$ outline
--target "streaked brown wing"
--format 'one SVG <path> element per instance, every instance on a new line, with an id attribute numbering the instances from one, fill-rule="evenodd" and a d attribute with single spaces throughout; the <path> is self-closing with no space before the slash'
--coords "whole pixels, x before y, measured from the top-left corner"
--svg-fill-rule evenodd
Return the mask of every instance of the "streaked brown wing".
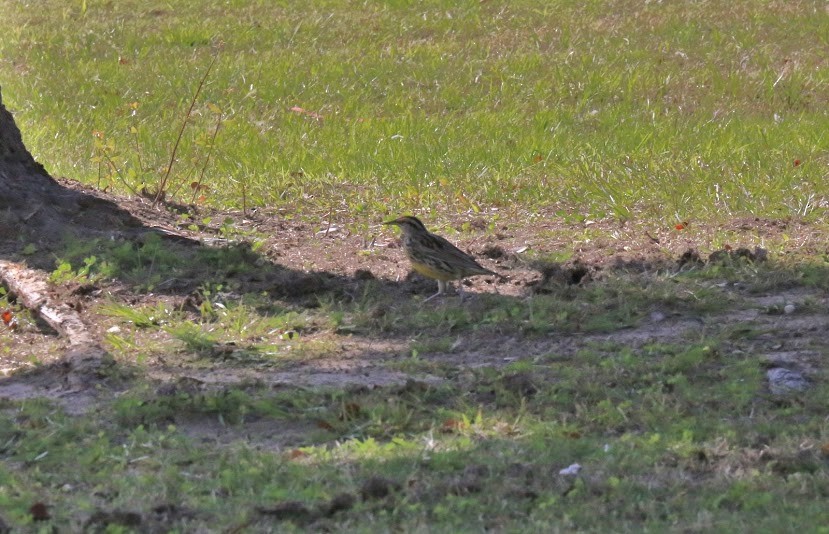
<path id="1" fill-rule="evenodd" d="M 456 269 L 460 269 L 472 274 L 497 274 L 490 270 L 485 268 L 470 256 L 442 237 L 434 234 L 429 234 L 430 240 L 429 248 L 438 251 L 444 256 L 446 261 L 454 264 Z"/>

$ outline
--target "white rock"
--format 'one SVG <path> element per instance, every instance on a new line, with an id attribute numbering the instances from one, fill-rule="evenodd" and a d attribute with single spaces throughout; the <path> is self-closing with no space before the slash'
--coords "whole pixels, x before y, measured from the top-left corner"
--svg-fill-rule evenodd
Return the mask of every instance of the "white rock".
<path id="1" fill-rule="evenodd" d="M 559 471 L 559 474 L 565 476 L 573 476 L 577 475 L 582 468 L 580 464 L 575 463 Z"/>
<path id="2" fill-rule="evenodd" d="M 808 382 L 801 373 L 781 367 L 777 367 L 767 370 L 767 376 L 771 392 L 776 395 L 780 395 L 805 389 L 808 385 Z"/>

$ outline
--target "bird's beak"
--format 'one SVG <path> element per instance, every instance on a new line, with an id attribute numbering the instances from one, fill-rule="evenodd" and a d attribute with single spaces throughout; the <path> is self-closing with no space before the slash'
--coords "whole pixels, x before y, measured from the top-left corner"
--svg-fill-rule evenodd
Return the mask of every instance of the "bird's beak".
<path id="1" fill-rule="evenodd" d="M 399 220 L 397 219 L 392 220 L 386 221 L 381 224 L 385 225 L 397 225 L 399 224 Z"/>

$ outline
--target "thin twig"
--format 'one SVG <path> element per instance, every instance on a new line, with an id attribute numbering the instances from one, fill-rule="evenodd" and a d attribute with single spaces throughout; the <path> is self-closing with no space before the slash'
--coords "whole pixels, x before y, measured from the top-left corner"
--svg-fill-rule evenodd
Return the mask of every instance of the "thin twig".
<path id="1" fill-rule="evenodd" d="M 145 170 L 143 163 L 142 153 L 140 144 L 138 138 L 138 132 L 137 127 L 133 126 L 133 128 L 136 128 L 136 132 L 134 133 L 131 132 L 135 146 L 136 153 L 138 166 L 139 170 L 143 174 Z"/>
<path id="2" fill-rule="evenodd" d="M 196 185 L 193 189 L 193 195 L 191 200 L 191 204 L 195 203 L 196 194 L 200 190 L 206 169 L 210 160 L 211 155 L 215 145 L 215 141 L 222 122 L 223 114 L 219 114 L 217 122 L 211 138 L 210 144 L 206 158 Z"/>
<path id="3" fill-rule="evenodd" d="M 242 194 L 243 210 L 243 214 L 246 218 L 247 216 L 247 193 L 246 189 L 247 179 L 243 177 L 242 182 Z"/>
<path id="4" fill-rule="evenodd" d="M 185 116 L 183 121 L 172 151 L 170 160 L 165 174 L 159 183 L 153 205 L 154 208 L 162 197 L 167 185 L 168 180 L 172 169 L 179 144 L 183 135 L 184 130 L 195 106 L 198 97 L 212 68 L 216 61 L 218 56 L 215 54 L 199 84 L 190 104 L 189 108 Z"/>
<path id="5" fill-rule="evenodd" d="M 115 173 L 123 185 L 129 189 L 131 193 L 137 196 L 138 194 L 137 190 L 130 185 L 117 166 L 106 152 L 102 152 L 103 157 L 104 157 L 111 168 Z"/>

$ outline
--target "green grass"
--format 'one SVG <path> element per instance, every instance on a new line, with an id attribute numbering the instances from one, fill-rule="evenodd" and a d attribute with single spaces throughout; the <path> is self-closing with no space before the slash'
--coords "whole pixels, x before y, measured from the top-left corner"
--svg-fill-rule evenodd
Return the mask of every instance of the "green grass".
<path id="1" fill-rule="evenodd" d="M 302 278 L 256 255 L 265 237 L 226 219 L 219 234 L 253 242 L 247 247 L 183 249 L 151 235 L 137 242 L 95 240 L 66 243 L 52 281 L 77 287 L 85 321 L 97 322 L 120 371 L 101 377 L 100 403 L 80 418 L 45 400 L 0 401 L 0 518 L 16 528 L 38 532 L 150 530 L 428 532 L 533 531 L 825 531 L 829 486 L 826 372 L 816 366 L 806 393 L 770 396 L 760 355 L 781 350 L 825 351 L 817 337 L 792 337 L 782 303 L 756 304 L 754 296 L 791 290 L 797 319 L 819 316 L 829 279 L 825 256 L 805 256 L 785 233 L 770 239 L 771 261 L 756 264 L 738 259 L 677 272 L 606 271 L 582 287 L 551 279 L 529 298 L 482 293 L 466 303 L 452 297 L 425 304 L 386 280 L 352 280 L 348 295 L 321 277 Z M 483 210 L 489 228 L 552 216 L 569 223 L 606 217 L 670 226 L 678 220 L 716 221 L 742 215 L 819 218 L 824 211 L 828 132 L 825 5 L 813 2 L 445 2 L 186 2 L 84 1 L 24 3 L 0 0 L 0 84 L 29 147 L 50 172 L 123 193 L 155 188 L 165 173 L 182 123 L 187 118 L 167 198 L 225 208 L 268 206 L 284 217 L 321 217 L 363 227 L 390 213 L 424 210 L 436 218 Z M 376 368 L 407 372 L 414 380 L 395 387 L 320 389 L 266 385 L 271 372 L 321 368 L 330 357 L 344 366 L 368 354 Z M 567 243 L 608 240 L 605 228 L 539 229 L 539 237 Z M 675 336 L 624 338 L 624 334 L 668 327 L 674 319 L 700 324 Z M 32 332 L 34 320 L 0 289 L 0 309 L 10 308 Z M 169 369 L 180 379 L 161 385 L 144 381 L 142 371 Z M 242 377 L 239 385 L 215 385 L 193 377 L 222 372 Z M 576 253 L 569 245 L 529 260 L 543 266 Z M 740 242 L 744 233 L 714 235 L 711 250 Z M 218 223 L 195 215 L 180 215 L 195 230 Z M 35 522 L 30 508 L 45 503 L 52 519 Z M 215 63 L 189 117 L 195 91 L 214 57 Z M 732 311 L 760 312 L 757 321 L 728 318 Z M 584 466 L 578 478 L 558 474 L 574 462 Z M 109 295 L 103 304 L 81 296 L 98 289 Z"/>
<path id="2" fill-rule="evenodd" d="M 6 520 L 24 527 L 83 529 L 95 518 L 112 529 L 136 518 L 148 529 L 161 508 L 176 510 L 166 526 L 182 530 L 247 528 L 264 532 L 306 529 L 472 531 L 485 529 L 587 531 L 744 530 L 801 528 L 811 530 L 824 523 L 824 501 L 829 492 L 825 380 L 815 380 L 806 393 L 780 397 L 770 396 L 756 346 L 776 330 L 772 321 L 763 328 L 718 320 L 718 314 L 754 306 L 719 280 L 742 279 L 746 285 L 784 276 L 786 266 L 773 263 L 758 267 L 735 262 L 678 274 L 612 275 L 578 289 L 560 286 L 528 300 L 482 294 L 466 305 L 450 299 L 430 307 L 376 289 L 350 305 L 323 298 L 317 308 L 249 295 L 235 300 L 219 289 L 202 293 L 211 311 L 174 309 L 164 304 L 108 304 L 87 312 L 102 314 L 104 327 L 118 326 L 106 339 L 124 367 L 137 370 L 156 357 L 189 370 L 229 368 L 271 369 L 318 351 L 330 356 L 357 339 L 398 339 L 406 352 L 386 365 L 409 372 L 416 379 L 402 386 L 321 390 L 266 386 L 260 381 L 220 386 L 186 378 L 160 386 L 133 378 L 129 388 L 83 417 L 72 417 L 50 402 L 37 400 L 0 403 L 0 503 Z M 574 350 L 538 355 L 504 353 L 518 359 L 503 366 L 468 367 L 445 357 L 473 336 L 517 335 L 540 342 L 549 336 L 592 335 Z M 685 317 L 706 317 L 706 327 L 678 337 L 627 344 L 601 334 L 646 323 L 651 309 L 669 309 Z M 30 509 L 34 502 L 48 503 L 51 519 L 34 525 Z M 559 471 L 576 462 L 584 467 L 579 477 L 560 476 Z M 433 386 L 416 380 L 424 372 L 443 381 Z M 391 493 L 381 497 L 366 489 L 378 484 Z M 810 281 L 794 276 L 797 287 L 809 287 Z M 382 320 L 371 309 L 383 308 Z"/>
<path id="3" fill-rule="evenodd" d="M 212 529 L 231 529 L 244 524 L 263 532 L 328 526 L 355 531 L 384 530 L 480 531 L 485 528 L 534 529 L 556 527 L 563 531 L 722 530 L 813 528 L 825 523 L 825 498 L 829 490 L 825 455 L 820 452 L 829 437 L 823 415 L 828 393 L 825 384 L 819 384 L 806 395 L 776 400 L 760 393 L 763 372 L 750 355 L 727 355 L 714 337 L 688 346 L 652 345 L 637 349 L 608 345 L 587 349 L 567 360 L 484 369 L 435 387 L 413 385 L 346 392 L 272 391 L 262 387 L 158 393 L 151 388 L 132 390 L 103 411 L 72 418 L 45 401 L 4 402 L 0 411 L 0 500 L 6 521 L 32 527 L 29 509 L 35 501 L 48 504 L 52 519 L 41 524 L 77 530 L 96 513 L 131 512 L 140 516 L 146 528 L 158 506 L 174 506 L 182 515 L 166 526 L 184 531 L 208 525 Z M 214 421 L 244 429 L 246 424 L 267 422 L 269 432 L 241 435 L 228 442 L 191 436 L 192 428 Z M 277 518 L 258 512 L 296 501 L 310 511 L 308 517 Z M 393 490 L 388 497 L 366 496 L 366 481 L 378 476 Z M 331 499 L 343 493 L 354 497 L 353 506 L 333 514 L 323 513 Z M 558 472 L 574 462 L 584 466 L 580 477 L 568 478 Z M 286 428 L 307 428 L 302 438 L 286 439 Z"/>
<path id="4" fill-rule="evenodd" d="M 821 50 L 828 34 L 823 4 L 711 0 L 690 5 L 631 2 L 452 2 L 319 2 L 299 4 L 237 1 L 221 6 L 188 2 L 45 2 L 36 10 L 4 0 L 0 69 L 5 102 L 15 113 L 29 147 L 52 173 L 123 191 L 157 184 L 169 161 L 173 145 L 198 84 L 214 55 L 218 59 L 189 119 L 169 185 L 172 199 L 188 202 L 195 196 L 189 185 L 203 177 L 205 201 L 220 207 L 256 205 L 287 207 L 296 214 L 333 212 L 348 220 L 375 220 L 388 213 L 421 209 L 452 213 L 491 208 L 554 209 L 562 215 L 668 220 L 708 219 L 748 213 L 767 216 L 816 215 L 825 196 L 828 75 Z M 295 105 L 323 117 L 291 112 Z"/>

